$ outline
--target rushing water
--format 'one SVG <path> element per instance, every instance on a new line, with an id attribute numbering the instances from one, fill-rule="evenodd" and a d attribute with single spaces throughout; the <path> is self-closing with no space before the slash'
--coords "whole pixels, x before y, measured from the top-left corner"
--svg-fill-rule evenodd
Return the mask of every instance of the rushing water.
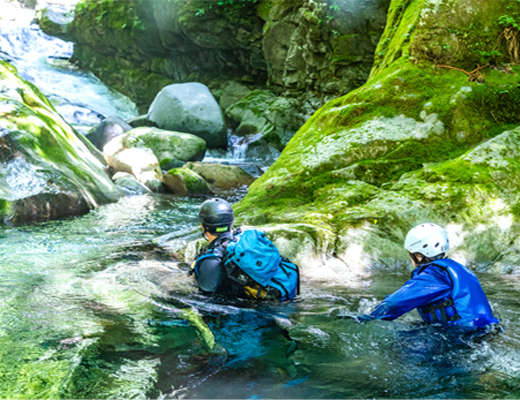
<path id="1" fill-rule="evenodd" d="M 22 24 L 2 22 L 0 29 L 0 55 L 7 59 L 16 66 L 21 77 L 35 84 L 53 103 L 66 120 L 84 134 L 92 127 L 109 115 L 118 115 L 125 119 L 137 116 L 137 109 L 134 103 L 119 93 L 110 89 L 100 82 L 93 74 L 78 70 L 67 60 L 72 56 L 73 44 L 49 36 L 42 32 L 37 25 L 27 23 Z"/>
<path id="2" fill-rule="evenodd" d="M 412 398 L 442 397 L 447 398 L 518 398 L 520 394 L 519 280 L 513 276 L 479 275 L 505 331 L 499 334 L 472 338 L 461 332 L 450 333 L 439 328 L 422 326 L 414 312 L 394 322 L 377 321 L 359 323 L 352 319 L 339 317 L 370 311 L 376 303 L 403 283 L 407 276 L 379 274 L 349 287 L 327 287 L 303 281 L 300 300 L 286 304 L 255 304 L 250 302 L 213 299 L 198 295 L 185 265 L 179 264 L 155 239 L 167 234 L 186 240 L 197 238 L 196 215 L 201 199 L 134 196 L 100 208 L 82 217 L 33 225 L 2 228 L 0 245 L 0 397 L 130 398 L 159 397 L 210 398 L 361 398 L 369 397 Z M 208 341 L 207 329 L 214 335 L 215 346 Z"/>
<path id="3" fill-rule="evenodd" d="M 520 398 L 519 276 L 480 275 L 480 279 L 505 332 L 476 336 L 421 325 L 415 312 L 392 322 L 376 321 L 361 323 L 346 317 L 370 312 L 378 301 L 402 285 L 408 276 L 377 273 L 370 278 L 341 287 L 303 281 L 300 299 L 286 304 L 263 304 L 206 297 L 198 294 L 187 265 L 177 262 L 164 238 L 180 242 L 199 238 L 196 215 L 203 198 L 180 198 L 165 196 L 133 196 L 99 208 L 82 217 L 39 224 L 0 228 L 0 398 L 431 398 Z M 72 120 L 90 126 L 98 121 L 96 114 L 132 115 L 133 105 L 125 98 L 107 89 L 90 75 L 75 70 L 58 56 L 49 61 L 49 45 L 53 54 L 71 54 L 68 45 L 50 46 L 54 42 L 33 27 L 21 31 L 1 29 L 0 42 L 2 51 L 11 55 L 20 70 L 50 95 L 73 107 Z M 205 161 L 218 161 L 241 165 L 259 175 L 278 154 L 271 148 L 248 153 L 244 142 L 232 136 L 230 152 L 211 151 Z M 81 98 L 67 97 L 71 87 L 83 90 Z M 244 193 L 236 193 L 227 200 L 236 202 Z M 79 122 L 81 106 L 87 111 Z M 34 55 L 25 57 L 22 46 Z M 60 93 L 62 79 L 67 90 Z"/>

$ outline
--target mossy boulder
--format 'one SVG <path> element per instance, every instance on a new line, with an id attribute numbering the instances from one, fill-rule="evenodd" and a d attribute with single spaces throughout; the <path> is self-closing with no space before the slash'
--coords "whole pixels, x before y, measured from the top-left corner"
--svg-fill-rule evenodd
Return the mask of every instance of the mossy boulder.
<path id="1" fill-rule="evenodd" d="M 185 164 L 184 167 L 193 171 L 205 179 L 212 189 L 216 188 L 221 189 L 228 190 L 245 186 L 249 186 L 255 179 L 253 176 L 241 168 L 237 166 L 212 163 L 191 162 Z"/>
<path id="2" fill-rule="evenodd" d="M 248 95 L 252 90 L 249 86 L 239 82 L 235 81 L 221 82 L 217 81 L 217 85 L 221 88 L 216 90 L 212 88 L 210 88 L 215 96 L 218 94 L 220 107 L 224 110 L 228 108 L 232 105 L 238 102 Z"/>
<path id="3" fill-rule="evenodd" d="M 276 224 L 307 224 L 335 232 L 335 257 L 352 264 L 354 258 L 361 268 L 403 268 L 406 261 L 406 252 L 401 248 L 406 232 L 415 224 L 429 220 L 447 226 L 460 240 L 454 239 L 454 254 L 473 267 L 485 268 L 504 251 L 518 226 L 515 221 L 516 198 L 520 192 L 514 173 L 500 175 L 496 166 L 510 160 L 505 153 L 497 155 L 496 165 L 463 161 L 485 148 L 496 146 L 501 134 L 508 136 L 508 146 L 516 146 L 517 129 L 507 134 L 502 132 L 520 125 L 516 104 L 520 101 L 519 69 L 516 65 L 500 64 L 514 61 L 504 37 L 503 15 L 520 16 L 520 3 L 504 1 L 423 1 L 410 2 L 392 1 L 387 26 L 376 51 L 376 61 L 369 80 L 364 86 L 323 106 L 296 134 L 271 168 L 250 186 L 248 195 L 235 208 L 239 222 L 255 225 Z M 460 43 L 449 52 L 431 52 L 437 42 L 443 43 L 450 38 Z M 442 184 L 426 179 L 431 168 L 444 171 Z M 480 55 L 494 52 L 496 57 L 482 68 L 471 74 L 482 62 Z M 501 183 L 495 179 L 473 184 L 472 178 L 497 175 L 503 176 Z M 504 230 L 497 226 L 503 215 L 512 225 Z M 481 241 L 470 232 L 486 232 Z M 491 232 L 499 239 L 493 240 Z"/>
<path id="4" fill-rule="evenodd" d="M 70 26 L 74 18 L 74 10 L 61 4 L 52 4 L 38 11 L 37 18 L 38 16 L 38 22 L 42 31 L 51 36 L 54 36 L 66 41 L 71 41 L 72 39 L 70 32 Z"/>
<path id="5" fill-rule="evenodd" d="M 101 163 L 102 157 L 94 146 L 67 124 L 41 92 L 33 85 L 19 77 L 15 68 L 4 62 L 0 63 L 0 221 L 20 222 L 38 220 L 46 220 L 82 214 L 99 205 L 118 200 L 123 194 L 111 181 L 106 172 L 106 164 Z"/>
<path id="6" fill-rule="evenodd" d="M 170 131 L 152 127 L 140 127 L 128 131 L 126 141 L 127 146 L 143 146 L 149 148 L 157 158 L 162 168 L 170 164 L 182 164 L 188 161 L 198 161 L 203 159 L 206 151 L 206 143 L 204 139 L 189 133 Z"/>
<path id="7" fill-rule="evenodd" d="M 148 119 L 156 124 L 161 129 L 176 131 L 187 132 L 200 137 L 205 140 L 209 148 L 227 147 L 227 129 L 223 114 L 218 104 L 207 87 L 199 83 L 189 82 L 191 83 L 175 84 L 167 86 L 160 91 L 150 106 L 148 114 Z"/>
<path id="8" fill-rule="evenodd" d="M 185 168 L 177 168 L 169 171 L 163 177 L 163 183 L 170 189 L 173 194 L 181 196 L 190 196 L 209 195 L 213 193 L 208 184 L 202 177 L 192 170 Z"/>
<path id="9" fill-rule="evenodd" d="M 277 149 L 282 150 L 302 124 L 310 117 L 296 110 L 301 109 L 299 102 L 295 99 L 291 99 L 276 96 L 271 91 L 258 89 L 252 91 L 241 100 L 235 103 L 226 109 L 226 114 L 235 135 L 248 137 L 251 142 L 260 141 L 273 145 Z"/>

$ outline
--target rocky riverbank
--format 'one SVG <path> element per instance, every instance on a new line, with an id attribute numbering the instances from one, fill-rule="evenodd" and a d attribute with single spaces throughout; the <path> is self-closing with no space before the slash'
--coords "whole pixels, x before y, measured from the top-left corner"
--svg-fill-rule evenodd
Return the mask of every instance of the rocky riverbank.
<path id="1" fill-rule="evenodd" d="M 45 32 L 75 42 L 74 59 L 77 64 L 92 71 L 110 86 L 131 97 L 144 114 L 160 89 L 171 83 L 198 82 L 206 84 L 219 102 L 232 129 L 252 142 L 264 139 L 280 150 L 311 115 L 327 101 L 347 93 L 365 83 L 373 63 L 374 51 L 385 24 L 388 0 L 343 1 L 316 2 L 312 0 L 283 1 L 275 0 L 206 1 L 202 0 L 146 1 L 137 0 L 118 2 L 93 0 L 79 3 L 74 14 L 48 9 L 43 11 L 39 23 Z"/>

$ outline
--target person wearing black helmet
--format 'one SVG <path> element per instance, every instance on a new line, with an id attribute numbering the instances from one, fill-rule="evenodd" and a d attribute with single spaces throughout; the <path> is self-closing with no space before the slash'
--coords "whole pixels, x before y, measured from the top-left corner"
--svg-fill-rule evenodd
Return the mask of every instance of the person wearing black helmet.
<path id="1" fill-rule="evenodd" d="M 236 289 L 236 285 L 228 278 L 222 262 L 226 244 L 232 238 L 232 230 L 234 219 L 234 214 L 230 204 L 224 199 L 213 198 L 206 201 L 201 205 L 198 218 L 202 229 L 202 236 L 210 242 L 209 246 L 198 258 L 194 263 L 194 271 L 198 286 L 202 292 L 214 294 L 225 294 L 233 293 Z"/>

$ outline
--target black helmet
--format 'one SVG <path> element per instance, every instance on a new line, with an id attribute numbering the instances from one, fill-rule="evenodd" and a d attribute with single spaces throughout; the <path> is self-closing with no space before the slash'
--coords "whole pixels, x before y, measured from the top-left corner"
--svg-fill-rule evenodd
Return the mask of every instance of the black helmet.
<path id="1" fill-rule="evenodd" d="M 226 200 L 214 198 L 206 201 L 201 205 L 198 216 L 198 220 L 203 226 L 205 230 L 213 234 L 225 232 L 229 231 L 234 221 L 234 214 L 230 204 Z"/>

